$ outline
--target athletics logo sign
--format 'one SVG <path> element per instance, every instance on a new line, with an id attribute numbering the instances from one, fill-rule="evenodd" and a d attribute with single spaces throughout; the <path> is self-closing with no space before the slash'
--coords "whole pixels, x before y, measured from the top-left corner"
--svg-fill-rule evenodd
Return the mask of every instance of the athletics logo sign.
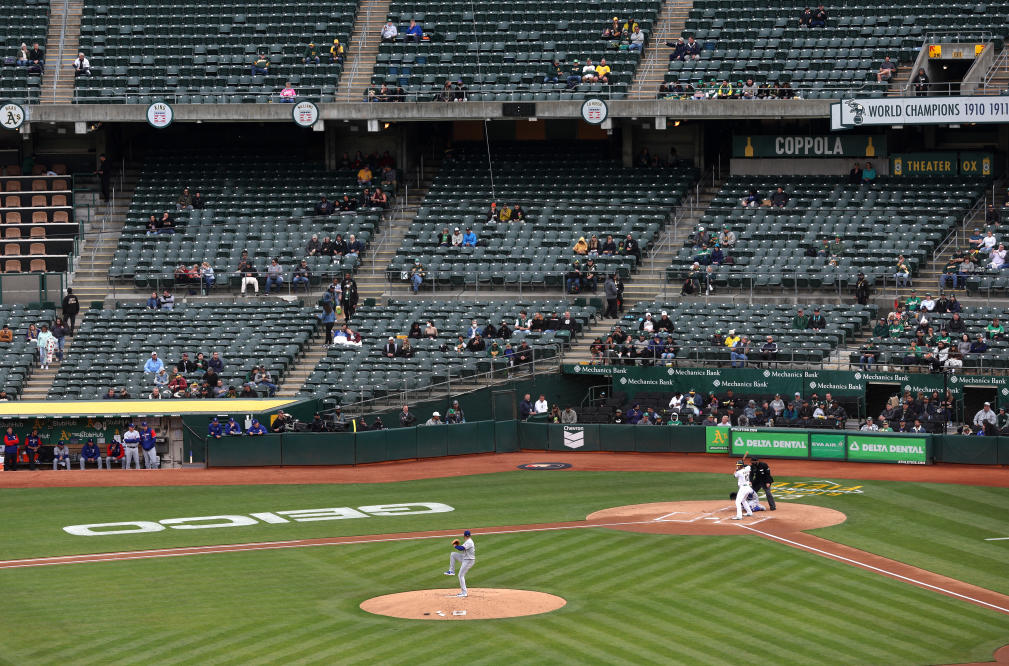
<path id="1" fill-rule="evenodd" d="M 19 105 L 12 102 L 8 102 L 0 106 L 0 125 L 6 129 L 13 130 L 19 129 L 23 124 L 26 116 L 24 108 Z"/>

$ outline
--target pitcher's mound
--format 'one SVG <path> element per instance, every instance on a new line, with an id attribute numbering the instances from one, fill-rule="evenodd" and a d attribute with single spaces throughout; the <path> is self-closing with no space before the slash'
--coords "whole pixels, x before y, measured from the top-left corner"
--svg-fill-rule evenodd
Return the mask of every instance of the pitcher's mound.
<path id="1" fill-rule="evenodd" d="M 466 598 L 455 597 L 459 588 L 415 590 L 414 591 L 385 595 L 369 599 L 359 605 L 362 610 L 375 614 L 407 619 L 430 620 L 473 620 L 517 617 L 541 614 L 556 610 L 566 605 L 566 600 L 557 596 L 540 592 L 524 590 L 484 588 L 470 588 Z"/>
<path id="2" fill-rule="evenodd" d="M 736 512 L 734 502 L 728 499 L 722 500 L 707 500 L 653 503 L 621 506 L 594 512 L 587 517 L 588 521 L 610 523 L 630 523 L 623 525 L 605 525 L 618 530 L 664 534 L 744 534 L 749 531 L 740 527 L 749 525 L 761 530 L 780 534 L 797 532 L 840 524 L 846 519 L 846 515 L 834 509 L 792 502 L 779 502 L 776 511 L 756 511 L 752 517 L 746 516 L 740 521 L 732 520 Z"/>

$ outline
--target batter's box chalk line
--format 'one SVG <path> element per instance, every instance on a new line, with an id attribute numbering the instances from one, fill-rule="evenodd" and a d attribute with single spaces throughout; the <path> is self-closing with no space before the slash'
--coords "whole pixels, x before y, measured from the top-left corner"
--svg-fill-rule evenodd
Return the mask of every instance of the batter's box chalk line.
<path id="1" fill-rule="evenodd" d="M 676 511 L 668 513 L 653 519 L 652 522 L 692 523 L 701 520 L 722 521 L 721 517 L 713 517 L 712 514 L 727 511 L 733 511 L 735 507 L 723 507 L 718 509 L 699 513 L 688 519 L 681 519 L 669 518 L 669 516 L 684 514 L 689 515 L 688 512 L 680 512 Z"/>

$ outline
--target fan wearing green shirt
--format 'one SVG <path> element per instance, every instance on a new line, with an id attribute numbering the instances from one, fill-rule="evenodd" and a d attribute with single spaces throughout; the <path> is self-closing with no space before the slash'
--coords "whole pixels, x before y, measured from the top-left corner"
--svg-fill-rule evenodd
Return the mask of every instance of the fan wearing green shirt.
<path id="1" fill-rule="evenodd" d="M 888 335 L 888 328 L 886 324 L 885 319 L 880 318 L 873 328 L 872 336 L 875 338 L 886 338 Z"/>
<path id="2" fill-rule="evenodd" d="M 988 338 L 993 340 L 1000 339 L 1006 334 L 1004 328 L 1000 323 L 999 318 L 996 317 L 985 329 Z"/>
<path id="3" fill-rule="evenodd" d="M 915 291 L 912 290 L 911 295 L 906 299 L 905 306 L 908 312 L 917 312 L 920 308 L 921 302 L 921 298 L 917 296 Z"/>
<path id="4" fill-rule="evenodd" d="M 809 328 L 810 317 L 804 314 L 804 310 L 800 308 L 797 313 L 792 322 L 792 330 L 805 330 Z"/>
<path id="5" fill-rule="evenodd" d="M 890 338 L 898 338 L 902 336 L 905 330 L 903 324 L 898 321 L 895 321 L 889 325 L 888 330 L 888 334 Z"/>

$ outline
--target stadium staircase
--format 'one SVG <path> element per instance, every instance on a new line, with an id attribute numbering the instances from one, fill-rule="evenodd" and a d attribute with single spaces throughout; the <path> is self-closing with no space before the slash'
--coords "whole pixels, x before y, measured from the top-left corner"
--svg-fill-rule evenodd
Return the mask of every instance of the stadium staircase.
<path id="1" fill-rule="evenodd" d="M 366 91 L 370 85 L 381 38 L 381 30 L 386 21 L 390 5 L 390 0 L 361 0 L 344 65 L 343 74 L 337 90 L 336 100 L 340 102 L 349 102 L 364 101 Z"/>
<path id="2" fill-rule="evenodd" d="M 629 303 L 645 300 L 651 300 L 660 295 L 669 294 L 679 294 L 680 284 L 666 282 L 665 268 L 669 266 L 700 220 L 712 199 L 716 196 L 722 185 L 722 180 L 703 175 L 698 187 L 679 208 L 676 212 L 678 218 L 676 222 L 667 224 L 651 254 L 642 260 L 639 270 L 626 284 L 624 293 L 625 301 Z"/>
<path id="3" fill-rule="evenodd" d="M 113 204 L 106 218 L 104 205 L 94 206 L 91 221 L 85 232 L 74 273 L 69 277 L 69 283 L 86 309 L 91 301 L 105 301 L 110 295 L 109 269 L 119 240 L 134 191 L 139 178 L 140 163 L 126 163 L 120 187 L 114 194 Z"/>
<path id="4" fill-rule="evenodd" d="M 440 158 L 433 160 L 429 158 L 424 161 L 423 171 L 420 175 L 420 185 L 409 187 L 404 207 L 386 216 L 388 226 L 369 250 L 361 264 L 355 277 L 361 302 L 368 298 L 373 298 L 379 301 L 387 295 L 401 297 L 409 292 L 409 285 L 404 282 L 395 282 L 390 285 L 386 278 L 386 270 L 401 244 L 428 192 L 441 164 Z"/>
<path id="5" fill-rule="evenodd" d="M 911 64 L 904 63 L 898 70 L 895 76 L 891 78 L 887 92 L 887 96 L 892 97 L 906 96 L 905 90 L 912 75 L 913 68 Z"/>
<path id="6" fill-rule="evenodd" d="M 78 52 L 83 6 L 83 0 L 50 0 L 50 14 L 46 40 L 48 61 L 43 76 L 40 96 L 42 104 L 68 104 L 73 101 L 74 89 L 74 73 L 72 69 L 72 63 L 76 58 Z"/>
<path id="7" fill-rule="evenodd" d="M 307 344 L 301 357 L 297 359 L 294 365 L 285 373 L 277 391 L 276 396 L 280 398 L 292 398 L 297 396 L 300 389 L 308 378 L 312 374 L 320 360 L 326 355 L 327 351 L 325 344 L 325 329 L 320 327 Z"/>
<path id="8" fill-rule="evenodd" d="M 42 369 L 37 362 L 30 367 L 26 385 L 18 399 L 23 400 L 46 400 L 55 377 L 61 364 L 55 361 L 48 369 Z M 80 330 L 87 315 L 88 311 L 83 307 L 75 322 L 76 330 Z M 69 353 L 74 341 L 73 337 L 65 337 L 64 355 Z"/>
<path id="9" fill-rule="evenodd" d="M 669 57 L 673 49 L 665 44 L 675 40 L 682 35 L 694 0 L 666 0 L 660 12 L 658 20 L 648 40 L 644 61 L 638 66 L 629 96 L 633 99 L 655 99 L 668 68 Z"/>

